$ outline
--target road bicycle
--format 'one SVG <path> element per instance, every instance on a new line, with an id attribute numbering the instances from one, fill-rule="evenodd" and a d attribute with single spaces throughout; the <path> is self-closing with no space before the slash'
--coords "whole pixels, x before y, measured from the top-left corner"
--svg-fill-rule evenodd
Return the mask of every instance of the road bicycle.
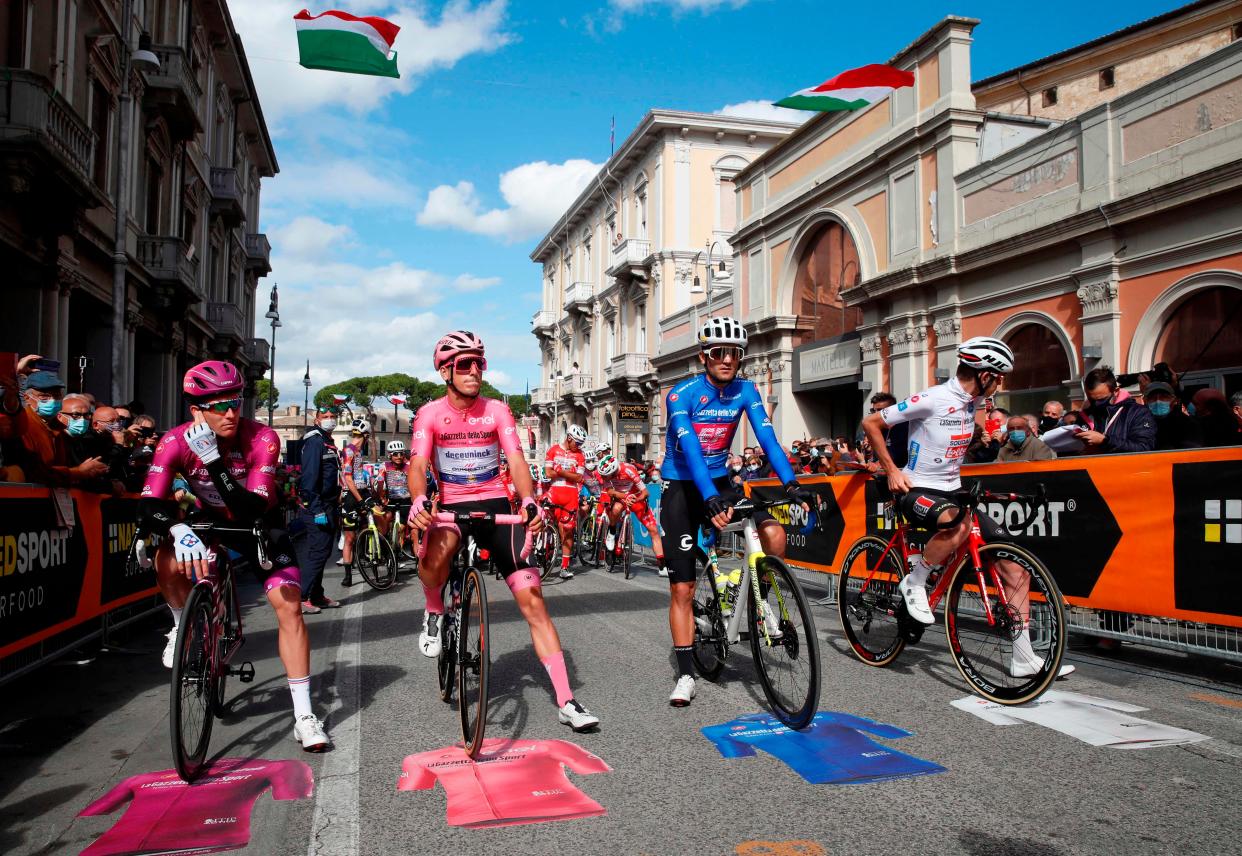
<path id="1" fill-rule="evenodd" d="M 601 563 L 600 547 L 603 542 L 604 525 L 600 518 L 600 513 L 601 498 L 593 496 L 585 501 L 584 506 L 580 505 L 575 535 L 575 551 L 578 559 L 584 566 L 599 567 Z"/>
<path id="2" fill-rule="evenodd" d="M 195 582 L 183 608 L 176 638 L 170 685 L 170 736 L 175 769 L 184 781 L 193 781 L 204 768 L 214 720 L 226 712 L 225 695 L 228 676 L 236 675 L 243 684 L 252 682 L 255 675 L 253 664 L 247 661 L 236 667 L 231 666 L 232 659 L 245 642 L 233 564 L 227 549 L 217 543 L 212 547 L 216 557 L 213 572 Z M 267 552 L 267 532 L 259 525 L 249 528 L 235 528 L 204 521 L 189 524 L 204 541 L 221 533 L 245 533 L 255 538 L 257 560 L 265 572 L 273 567 Z M 142 567 L 150 567 L 145 543 L 140 540 L 135 549 Z"/>
<path id="3" fill-rule="evenodd" d="M 944 618 L 951 657 L 972 691 L 991 701 L 1008 705 L 1022 704 L 1039 697 L 1058 676 L 1067 634 L 1062 596 L 1050 572 L 1036 556 L 1013 542 L 984 542 L 979 529 L 976 506 L 982 501 L 1021 502 L 1028 514 L 1016 531 L 1024 531 L 1047 506 L 1043 485 L 1035 494 L 991 493 L 977 480 L 969 489 L 953 495 L 960 508 L 953 520 L 936 528 L 951 529 L 970 513 L 971 527 L 969 538 L 931 579 L 928 600 L 933 613 L 941 600 L 946 600 Z M 896 531 L 887 541 L 873 534 L 862 537 L 852 545 L 842 562 L 838 587 L 838 608 L 845 635 L 854 653 L 866 664 L 881 667 L 891 664 L 908 644 L 918 643 L 926 627 L 908 615 L 898 584 L 906 572 L 913 554 L 909 538 L 916 528 L 907 520 L 896 515 Z M 1006 583 L 998 562 L 1004 560 L 1018 568 L 1019 577 Z M 886 514 L 896 514 L 891 496 L 886 501 Z M 882 491 L 887 493 L 887 483 L 877 476 Z"/>
<path id="4" fill-rule="evenodd" d="M 523 515 L 495 514 L 481 511 L 457 512 L 441 512 L 434 514 L 438 522 L 456 524 L 461 533 L 459 547 L 450 564 L 449 574 L 442 590 L 445 611 L 441 620 L 441 650 L 436 662 L 440 699 L 446 703 L 451 703 L 455 686 L 457 691 L 463 747 L 472 760 L 477 757 L 483 743 L 488 703 L 488 686 L 490 667 L 489 618 L 484 575 L 471 560 L 477 549 L 476 528 L 500 525 L 525 525 Z M 522 553 L 523 558 L 530 552 L 531 540 L 528 534 Z"/>
<path id="5" fill-rule="evenodd" d="M 385 537 L 380 531 L 376 521 L 376 507 L 370 501 L 358 508 L 356 513 L 365 516 L 365 524 L 358 532 L 354 543 L 353 562 L 363 579 L 375 590 L 386 590 L 394 584 L 397 574 L 397 554 L 394 550 L 390 537 Z M 394 531 L 399 527 L 393 526 Z"/>
<path id="6" fill-rule="evenodd" d="M 606 553 L 609 573 L 624 571 L 624 579 L 630 579 L 634 572 L 633 554 L 634 550 L 632 515 L 630 509 L 622 503 L 623 509 L 621 516 L 616 524 L 608 527 L 605 531 L 611 531 L 614 536 L 614 547 L 608 551 L 606 539 L 601 539 L 601 554 Z"/>
<path id="7" fill-rule="evenodd" d="M 695 627 L 692 657 L 699 673 L 710 682 L 718 679 L 733 646 L 747 635 L 761 686 L 774 715 L 791 728 L 805 728 L 817 713 L 821 682 L 819 643 L 810 606 L 802 587 L 781 558 L 764 554 L 753 516 L 756 512 L 791 503 L 791 499 L 763 500 L 744 497 L 733 504 L 735 521 L 720 531 L 725 532 L 741 531 L 746 555 L 739 583 L 720 594 L 716 584 L 717 568 L 705 563 L 705 573 L 697 573 L 692 605 Z M 715 542 L 715 530 L 709 528 L 709 542 Z"/>
<path id="8" fill-rule="evenodd" d="M 561 553 L 561 539 L 557 515 L 557 508 L 544 500 L 541 507 L 547 524 L 532 539 L 530 547 L 530 555 L 534 565 L 540 569 L 541 580 L 546 580 L 560 569 Z"/>
<path id="9" fill-rule="evenodd" d="M 417 547 L 413 539 L 413 535 L 405 524 L 408 520 L 409 502 L 399 505 L 385 505 L 385 511 L 392 513 L 392 520 L 387 540 L 397 562 L 398 570 L 405 564 L 409 564 L 416 570 L 418 560 L 417 553 Z M 402 509 L 406 509 L 407 513 L 403 521 Z"/>

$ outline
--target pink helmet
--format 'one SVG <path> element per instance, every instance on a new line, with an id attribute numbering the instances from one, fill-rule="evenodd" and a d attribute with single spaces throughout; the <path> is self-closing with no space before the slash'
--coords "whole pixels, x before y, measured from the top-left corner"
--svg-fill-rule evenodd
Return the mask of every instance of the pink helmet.
<path id="1" fill-rule="evenodd" d="M 435 347 L 433 355 L 434 366 L 437 370 L 446 364 L 451 362 L 458 356 L 464 354 L 476 354 L 480 356 L 484 356 L 484 344 L 473 332 L 458 330 L 450 333 L 441 338 Z"/>
<path id="2" fill-rule="evenodd" d="M 183 390 L 186 395 L 195 398 L 202 398 L 226 395 L 241 392 L 244 387 L 244 382 L 236 367 L 227 362 L 210 360 L 194 366 L 187 371 L 183 380 Z"/>

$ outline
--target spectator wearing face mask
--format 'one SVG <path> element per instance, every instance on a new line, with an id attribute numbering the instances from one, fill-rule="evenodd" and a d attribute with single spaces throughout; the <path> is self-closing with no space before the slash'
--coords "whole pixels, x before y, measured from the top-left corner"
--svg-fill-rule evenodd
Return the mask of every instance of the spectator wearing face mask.
<path id="1" fill-rule="evenodd" d="M 1164 450 L 1196 448 L 1203 446 L 1200 428 L 1196 420 L 1184 413 L 1177 393 L 1171 385 L 1163 382 L 1151 382 L 1147 386 L 1144 396 L 1147 408 L 1155 419 L 1156 431 L 1155 450 Z"/>
<path id="2" fill-rule="evenodd" d="M 70 420 L 61 417 L 64 383 L 56 374 L 48 371 L 32 371 L 33 364 L 40 356 L 31 355 L 19 361 L 17 373 L 27 376 L 24 397 L 25 406 L 15 413 L 0 415 L 0 437 L 19 439 L 25 452 L 23 463 L 26 477 L 32 481 L 54 486 L 74 486 L 106 474 L 108 466 L 95 457 L 76 465 L 70 461 L 67 430 Z M 83 418 L 89 420 L 86 399 L 81 399 Z"/>
<path id="3" fill-rule="evenodd" d="M 1192 398 L 1192 415 L 1197 420 L 1202 432 L 1203 446 L 1208 447 L 1216 447 L 1242 444 L 1242 433 L 1239 429 L 1237 421 L 1230 409 L 1223 393 L 1213 388 L 1199 389 Z"/>
<path id="4" fill-rule="evenodd" d="M 1056 453 L 1045 444 L 1030 428 L 1029 422 L 1025 416 L 1011 416 L 1008 421 L 1006 438 L 998 452 L 996 460 L 999 463 L 1052 460 L 1057 457 Z"/>
<path id="5" fill-rule="evenodd" d="M 1065 406 L 1061 401 L 1046 401 L 1041 410 L 1041 414 L 1039 418 L 1039 429 L 1038 434 L 1043 435 L 1060 426 L 1061 421 L 1065 414 Z"/>
<path id="6" fill-rule="evenodd" d="M 1087 399 L 1084 403 L 1084 415 L 1088 429 L 1077 435 L 1087 454 L 1150 451 L 1155 448 L 1155 423 L 1151 411 L 1136 401 L 1125 389 L 1121 389 L 1111 368 L 1102 365 L 1088 373 L 1082 380 Z"/>

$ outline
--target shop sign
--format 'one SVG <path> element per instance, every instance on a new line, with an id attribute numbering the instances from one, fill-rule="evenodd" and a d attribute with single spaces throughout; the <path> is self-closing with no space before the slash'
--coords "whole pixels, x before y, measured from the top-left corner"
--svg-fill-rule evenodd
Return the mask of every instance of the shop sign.
<path id="1" fill-rule="evenodd" d="M 617 412 L 617 431 L 622 434 L 645 433 L 650 432 L 650 406 L 645 403 L 623 403 L 618 405 Z"/>
<path id="2" fill-rule="evenodd" d="M 837 379 L 857 375 L 861 369 L 861 356 L 858 338 L 851 338 L 846 340 L 808 349 L 799 353 L 799 382 L 805 384 Z"/>

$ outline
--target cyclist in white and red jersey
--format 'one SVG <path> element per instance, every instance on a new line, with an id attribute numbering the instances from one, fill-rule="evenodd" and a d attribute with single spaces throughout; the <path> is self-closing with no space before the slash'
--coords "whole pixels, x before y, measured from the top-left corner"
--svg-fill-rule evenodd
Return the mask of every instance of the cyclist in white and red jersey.
<path id="1" fill-rule="evenodd" d="M 510 506 L 500 474 L 500 454 L 503 449 L 529 530 L 537 533 L 543 524 L 511 411 L 504 403 L 479 396 L 486 363 L 484 345 L 478 337 L 467 331 L 456 331 L 443 337 L 434 348 L 434 365 L 447 384 L 447 395 L 421 408 L 412 427 L 410 485 L 414 526 L 426 532 L 418 571 L 427 603 L 419 646 L 425 657 L 437 657 L 441 649 L 442 588 L 447 578 L 450 562 L 460 545 L 461 533 L 456 525 L 434 521 L 435 508 L 426 498 L 426 468 L 429 462 L 441 487 L 440 507 L 453 511 L 483 511 L 495 514 L 510 514 Z M 597 726 L 600 721 L 573 697 L 559 636 L 545 606 L 538 570 L 533 570 L 521 554 L 524 536 L 516 525 L 496 525 L 488 545 L 495 568 L 502 573 L 530 629 L 533 645 L 551 680 L 556 696 L 559 720 L 579 732 Z"/>
<path id="2" fill-rule="evenodd" d="M 952 494 L 961 488 L 960 469 L 973 435 L 977 402 L 994 394 L 1014 365 L 1014 353 L 1004 341 L 989 337 L 974 337 L 960 344 L 957 353 L 959 364 L 955 376 L 945 383 L 914 395 L 865 418 L 861 424 L 882 466 L 905 519 L 913 526 L 935 531 L 921 553 L 913 557 L 909 573 L 897 584 L 910 617 L 927 625 L 935 622 L 926 593 L 927 579 L 969 538 L 972 516 L 966 513 L 955 528 L 936 531 L 938 525 L 948 524 L 959 514 L 960 506 Z M 1029 576 L 1015 563 L 999 559 L 997 564 L 1011 604 L 1028 620 Z M 1024 628 L 1014 643 L 1010 672 L 1015 678 L 1037 674 L 1044 664 L 1032 647 L 1029 628 Z M 907 464 L 897 468 L 884 442 L 884 429 L 902 423 L 910 423 Z M 976 515 L 982 537 L 989 541 L 1007 539 L 1004 529 L 986 513 Z M 1061 676 L 1074 671 L 1074 665 L 1062 666 Z"/>
<path id="3" fill-rule="evenodd" d="M 616 526 L 623 513 L 633 513 L 647 530 L 651 538 L 660 576 L 668 577 L 659 526 L 648 505 L 648 492 L 642 480 L 641 472 L 632 464 L 619 462 L 613 455 L 608 455 L 599 461 L 598 468 L 604 504 L 609 525 L 606 538 L 606 549 L 611 550 L 615 549 Z"/>
<path id="4" fill-rule="evenodd" d="M 564 442 L 549 449 L 545 457 L 546 468 L 550 471 L 552 482 L 548 492 L 548 498 L 554 509 L 555 518 L 561 534 L 562 552 L 561 579 L 572 579 L 573 575 L 569 568 L 573 550 L 580 487 L 585 475 L 585 456 L 582 448 L 588 438 L 585 429 L 578 425 L 570 425 Z"/>
<path id="5" fill-rule="evenodd" d="M 294 709 L 294 736 L 307 751 L 322 751 L 331 745 L 321 723 L 313 713 L 309 696 L 310 645 L 302 614 L 300 573 L 287 532 L 271 527 L 271 571 L 261 571 L 251 533 L 220 532 L 209 535 L 206 542 L 181 518 L 173 495 L 175 478 L 182 476 L 199 502 L 201 519 L 247 530 L 264 519 L 277 505 L 275 474 L 281 444 L 274 430 L 241 415 L 244 381 L 235 366 L 226 362 L 208 361 L 192 367 L 184 376 L 183 387 L 193 419 L 166 432 L 156 447 L 140 497 L 140 530 L 162 536 L 154 561 L 158 584 L 175 622 L 164 655 L 164 665 L 171 668 L 178 622 L 194 580 L 214 572 L 218 549 L 223 546 L 242 554 L 263 582 L 266 598 L 276 613 L 278 624 L 278 650 L 286 671 Z"/>

